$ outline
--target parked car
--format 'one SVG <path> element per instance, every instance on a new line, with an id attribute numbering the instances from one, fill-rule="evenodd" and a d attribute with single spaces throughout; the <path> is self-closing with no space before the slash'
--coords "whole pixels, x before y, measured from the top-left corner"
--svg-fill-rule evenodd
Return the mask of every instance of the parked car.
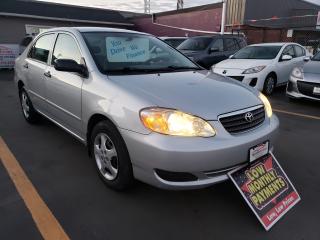
<path id="1" fill-rule="evenodd" d="M 320 101 L 320 52 L 318 52 L 311 60 L 302 66 L 294 68 L 291 74 L 290 79 L 288 82 L 286 92 L 290 99 L 298 99 L 305 98 Z M 305 59 L 308 60 L 308 58 Z"/>
<path id="2" fill-rule="evenodd" d="M 33 41 L 34 37 L 33 35 L 27 35 L 21 40 L 20 45 L 19 54 L 22 54 L 23 52 L 32 41 Z"/>
<path id="3" fill-rule="evenodd" d="M 290 74 L 294 67 L 300 66 L 304 63 L 304 59 L 307 55 L 305 48 L 298 44 L 294 43 L 265 43 L 263 44 L 256 44 L 248 46 L 242 49 L 228 59 L 217 64 L 212 67 L 212 70 L 216 73 L 224 75 L 247 84 L 268 95 L 272 94 L 276 86 L 284 85 L 287 84 Z"/>
<path id="4" fill-rule="evenodd" d="M 228 57 L 247 45 L 245 38 L 243 36 L 233 35 L 214 35 L 212 36 L 203 36 L 193 37 L 188 39 L 178 46 L 177 49 L 194 61 L 203 67 L 209 70 L 212 65 L 217 63 L 228 58 Z"/>
<path id="5" fill-rule="evenodd" d="M 19 93 L 23 115 L 29 123 L 35 123 L 41 114 L 87 145 L 99 175 L 109 187 L 119 190 L 129 187 L 135 178 L 158 187 L 168 189 L 187 189 L 205 187 L 228 179 L 227 172 L 249 162 L 250 149 L 263 145 L 260 153 L 266 153 L 273 148 L 279 123 L 277 118 L 273 113 L 268 99 L 258 91 L 203 69 L 156 37 L 143 33 L 133 31 L 110 28 L 77 27 L 51 29 L 39 35 L 22 55 L 16 60 L 15 77 Z M 150 58 L 150 50 L 155 46 L 162 50 L 161 56 Z"/>
<path id="6" fill-rule="evenodd" d="M 185 37 L 160 37 L 160 39 L 164 41 L 170 45 L 171 46 L 175 48 L 176 48 L 187 39 L 189 38 Z"/>

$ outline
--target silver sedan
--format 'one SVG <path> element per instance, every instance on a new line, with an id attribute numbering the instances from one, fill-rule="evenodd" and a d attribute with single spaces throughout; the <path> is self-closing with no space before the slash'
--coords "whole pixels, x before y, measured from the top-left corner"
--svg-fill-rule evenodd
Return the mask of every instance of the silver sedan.
<path id="1" fill-rule="evenodd" d="M 320 53 L 318 53 L 308 62 L 304 66 L 295 68 L 292 72 L 289 81 L 287 85 L 287 95 L 289 98 L 294 100 L 303 98 L 320 101 Z"/>
<path id="2" fill-rule="evenodd" d="M 274 145 L 279 123 L 277 117 L 273 113 L 268 99 L 256 90 L 236 81 L 210 72 L 201 68 L 179 52 L 155 37 L 147 34 L 126 30 L 102 28 L 55 28 L 40 34 L 16 61 L 15 76 L 20 98 L 23 115 L 29 123 L 35 124 L 41 115 L 49 119 L 88 146 L 89 152 L 100 176 L 109 187 L 119 190 L 126 189 L 137 179 L 160 188 L 171 189 L 188 189 L 205 187 L 228 179 L 227 175 L 229 171 L 256 159 L 272 150 Z"/>

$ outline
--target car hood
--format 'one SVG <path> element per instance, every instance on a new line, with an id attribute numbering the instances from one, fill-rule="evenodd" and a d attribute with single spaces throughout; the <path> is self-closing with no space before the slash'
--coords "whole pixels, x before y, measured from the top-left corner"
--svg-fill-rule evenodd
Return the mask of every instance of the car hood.
<path id="1" fill-rule="evenodd" d="M 201 117 L 207 120 L 216 120 L 220 114 L 226 113 L 258 105 L 262 103 L 257 96 L 258 92 L 252 88 L 247 87 L 243 84 L 213 73 L 206 71 L 201 71 L 195 72 L 189 71 L 187 72 L 178 72 L 158 74 L 135 75 L 117 76 L 108 76 L 108 78 L 117 84 L 127 92 L 141 98 L 142 97 L 156 106 L 175 109 Z"/>
<path id="2" fill-rule="evenodd" d="M 215 68 L 232 69 L 237 69 L 244 70 L 255 67 L 259 66 L 268 65 L 273 61 L 271 60 L 266 60 L 248 59 L 227 59 L 215 65 Z"/>
<path id="3" fill-rule="evenodd" d="M 320 74 L 320 62 L 318 61 L 310 61 L 304 65 L 303 69 L 304 73 L 319 74 Z"/>

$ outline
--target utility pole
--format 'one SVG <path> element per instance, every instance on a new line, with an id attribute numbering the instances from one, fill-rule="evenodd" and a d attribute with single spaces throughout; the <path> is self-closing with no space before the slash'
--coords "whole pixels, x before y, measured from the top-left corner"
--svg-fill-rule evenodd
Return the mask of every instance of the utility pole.
<path id="1" fill-rule="evenodd" d="M 221 26 L 221 32 L 219 32 L 223 35 L 225 31 L 225 23 L 226 17 L 227 3 L 226 5 L 227 0 L 222 0 L 223 5 L 222 9 L 222 13 Z"/>
<path id="2" fill-rule="evenodd" d="M 184 7 L 184 0 L 177 0 L 177 10 L 185 8 Z"/>
<path id="3" fill-rule="evenodd" d="M 144 13 L 146 14 L 150 14 L 151 12 L 151 7 L 150 0 L 144 0 Z"/>

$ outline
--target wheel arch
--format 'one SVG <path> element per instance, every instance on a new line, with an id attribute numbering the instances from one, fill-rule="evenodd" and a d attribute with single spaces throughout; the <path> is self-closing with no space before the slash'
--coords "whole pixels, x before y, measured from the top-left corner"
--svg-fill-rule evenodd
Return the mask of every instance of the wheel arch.
<path id="1" fill-rule="evenodd" d="M 267 76 L 266 78 L 268 78 L 270 76 L 274 76 L 275 78 L 275 85 L 277 85 L 278 81 L 278 77 L 276 72 L 275 71 L 271 71 Z"/>
<path id="2" fill-rule="evenodd" d="M 86 143 L 88 148 L 88 152 L 90 156 L 91 154 L 90 150 L 91 138 L 91 133 L 95 125 L 102 121 L 107 121 L 111 124 L 118 130 L 118 128 L 116 124 L 110 118 L 103 114 L 99 113 L 94 113 L 89 119 L 86 128 Z"/>

